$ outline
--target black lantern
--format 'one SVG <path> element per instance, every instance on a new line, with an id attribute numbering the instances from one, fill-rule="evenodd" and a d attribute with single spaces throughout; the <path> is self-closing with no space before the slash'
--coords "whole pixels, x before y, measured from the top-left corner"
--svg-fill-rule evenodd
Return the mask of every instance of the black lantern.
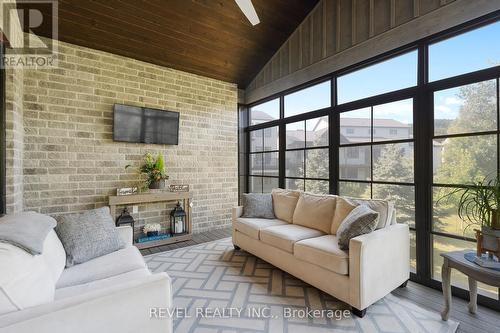
<path id="1" fill-rule="evenodd" d="M 130 225 L 134 230 L 134 224 L 135 222 L 133 218 L 130 214 L 127 208 L 128 207 L 125 207 L 122 212 L 120 216 L 118 217 L 116 221 L 116 225 L 117 227 L 123 225 Z"/>
<path id="2" fill-rule="evenodd" d="M 183 208 L 181 207 L 180 202 L 178 202 L 175 208 L 171 211 L 170 216 L 170 227 L 171 233 L 173 236 L 185 233 L 186 231 L 186 214 Z"/>

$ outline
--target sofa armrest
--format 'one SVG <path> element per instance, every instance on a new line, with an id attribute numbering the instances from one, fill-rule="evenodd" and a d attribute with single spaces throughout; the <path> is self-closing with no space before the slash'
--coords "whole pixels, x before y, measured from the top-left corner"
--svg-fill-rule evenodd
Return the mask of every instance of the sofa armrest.
<path id="1" fill-rule="evenodd" d="M 242 216 L 243 212 L 243 206 L 232 207 L 232 219 L 233 223 L 238 218 Z"/>
<path id="2" fill-rule="evenodd" d="M 118 232 L 123 241 L 128 245 L 132 245 L 133 243 L 133 231 L 132 227 L 127 225 L 128 226 L 118 226 L 117 229 Z"/>
<path id="3" fill-rule="evenodd" d="M 106 289 L 102 289 L 82 294 L 72 297 L 64 298 L 48 303 L 0 316 L 0 332 L 5 333 L 29 333 L 33 332 L 42 333 L 67 332 L 77 333 L 82 332 L 145 332 L 172 333 L 172 318 L 155 319 L 150 317 L 151 308 L 160 308 L 167 309 L 172 307 L 172 298 L 171 281 L 167 273 L 160 273 L 122 283 Z"/>
<path id="4" fill-rule="evenodd" d="M 393 290 L 409 279 L 410 263 L 410 244 L 409 227 L 405 224 L 395 224 L 375 231 L 371 233 L 359 236 L 350 240 L 349 247 L 349 259 L 350 295 L 351 305 L 360 310 L 364 309 L 385 296 Z"/>

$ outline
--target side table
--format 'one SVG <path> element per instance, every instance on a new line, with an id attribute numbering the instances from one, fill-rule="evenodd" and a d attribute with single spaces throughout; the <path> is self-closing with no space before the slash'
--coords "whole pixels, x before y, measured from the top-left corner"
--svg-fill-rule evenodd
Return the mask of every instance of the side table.
<path id="1" fill-rule="evenodd" d="M 468 277 L 470 297 L 468 308 L 470 313 L 476 313 L 477 309 L 477 281 L 496 287 L 500 287 L 500 271 L 495 270 L 482 267 L 464 258 L 464 254 L 471 251 L 469 249 L 464 251 L 457 251 L 440 254 L 444 259 L 442 270 L 442 284 L 445 307 L 441 314 L 443 320 L 448 320 L 452 297 L 451 292 L 451 284 L 450 277 L 452 268 L 456 269 Z"/>

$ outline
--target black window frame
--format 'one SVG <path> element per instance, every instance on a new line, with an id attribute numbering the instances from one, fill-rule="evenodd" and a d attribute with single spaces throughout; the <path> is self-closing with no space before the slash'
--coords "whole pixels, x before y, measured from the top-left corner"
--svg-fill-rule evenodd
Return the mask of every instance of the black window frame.
<path id="1" fill-rule="evenodd" d="M 304 122 L 304 146 L 296 148 L 286 148 L 286 142 L 284 143 L 285 147 L 285 152 L 284 150 L 285 158 L 285 188 L 287 188 L 286 183 L 287 180 L 299 180 L 303 181 L 303 186 L 301 190 L 306 190 L 306 181 L 324 181 L 329 182 L 330 180 L 329 175 L 327 178 L 315 177 L 308 177 L 307 166 L 307 153 L 311 151 L 318 150 L 322 150 L 327 149 L 329 154 L 330 144 L 325 145 L 311 146 L 307 146 L 307 121 L 321 118 L 325 118 L 329 124 L 329 118 L 324 116 L 322 117 L 318 117 L 302 120 L 295 122 L 287 122 L 285 125 L 285 137 L 286 135 L 286 125 L 295 123 L 300 122 Z M 286 175 L 286 152 L 303 152 L 303 167 L 302 165 L 303 172 L 303 177 L 295 176 L 290 176 Z M 328 141 L 329 139 L 329 132 L 328 134 Z M 330 185 L 327 187 L 330 188 Z"/>
<path id="2" fill-rule="evenodd" d="M 279 161 L 279 186 L 285 188 L 285 142 L 286 124 L 328 115 L 329 125 L 329 177 L 331 194 L 338 194 L 339 184 L 339 158 L 338 149 L 340 145 L 340 112 L 357 109 L 363 106 L 376 105 L 409 98 L 414 98 L 413 127 L 414 154 L 415 224 L 417 267 L 416 273 L 411 273 L 411 280 L 436 289 L 441 289 L 441 282 L 432 278 L 432 206 L 433 171 L 432 160 L 432 141 L 434 137 L 433 92 L 436 91 L 491 79 L 498 79 L 500 75 L 500 66 L 492 67 L 431 82 L 428 81 L 428 55 L 429 45 L 481 27 L 500 20 L 500 10 L 406 45 L 338 71 L 329 74 L 247 105 L 249 107 L 280 97 L 280 118 L 266 123 L 250 126 L 244 129 L 247 134 L 251 130 L 274 126 L 279 126 L 280 134 Z M 343 104 L 337 106 L 336 93 L 337 77 L 410 51 L 418 49 L 418 81 L 416 86 Z M 312 86 L 327 80 L 331 80 L 331 107 L 284 118 L 283 107 L 284 95 Z M 478 294 L 478 303 L 500 311 L 500 300 L 489 298 Z M 453 295 L 466 299 L 468 298 L 468 291 L 452 286 Z M 498 141 L 499 131 L 494 131 Z M 500 168 L 500 160 L 496 166 Z M 497 125 L 500 127 L 500 118 Z"/>

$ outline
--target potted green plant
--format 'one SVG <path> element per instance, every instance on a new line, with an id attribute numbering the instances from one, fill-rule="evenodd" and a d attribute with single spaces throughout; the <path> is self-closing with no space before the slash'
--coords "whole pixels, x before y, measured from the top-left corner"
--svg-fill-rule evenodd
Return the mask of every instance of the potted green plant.
<path id="1" fill-rule="evenodd" d="M 458 217 L 465 222 L 464 234 L 468 228 L 476 226 L 481 229 L 476 232 L 476 237 L 482 248 L 492 252 L 496 252 L 500 249 L 498 247 L 500 235 L 500 221 L 499 217 L 500 197 L 500 180 L 497 178 L 491 179 L 485 178 L 484 180 L 475 182 L 464 188 L 457 189 L 450 192 L 438 201 L 459 194 L 458 207 Z"/>
<path id="2" fill-rule="evenodd" d="M 162 156 L 159 152 L 155 158 L 151 153 L 145 153 L 143 160 L 143 164 L 139 167 L 139 171 L 142 176 L 145 177 L 145 187 L 152 189 L 163 189 L 165 186 L 165 181 L 170 177 L 166 176 L 163 154 Z M 128 164 L 125 168 L 131 167 Z"/>

